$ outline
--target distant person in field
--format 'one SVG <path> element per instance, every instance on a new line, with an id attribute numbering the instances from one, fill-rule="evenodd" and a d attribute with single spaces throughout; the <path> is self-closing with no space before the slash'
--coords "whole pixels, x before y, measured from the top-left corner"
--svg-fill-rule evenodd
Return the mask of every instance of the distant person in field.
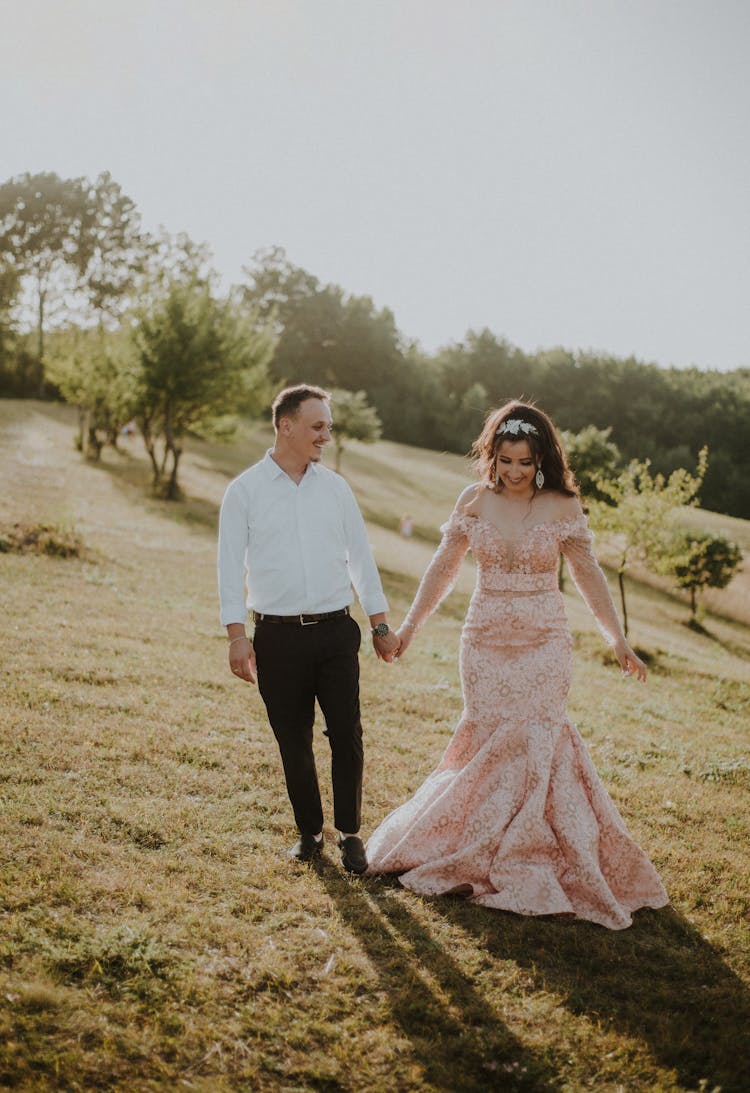
<path id="1" fill-rule="evenodd" d="M 591 536 L 557 431 L 548 417 L 531 405 L 513 401 L 490 414 L 474 446 L 479 481 L 461 494 L 399 634 L 401 658 L 419 629 L 453 586 L 464 555 L 471 549 L 477 562 L 477 582 L 462 632 L 460 666 L 465 709 L 439 765 L 409 801 L 391 813 L 371 836 L 367 848 L 371 873 L 397 874 L 405 887 L 423 894 L 455 893 L 483 905 L 527 915 L 566 914 L 614 929 L 627 927 L 636 908 L 664 906 L 669 900 L 654 868 L 633 839 L 597 775 L 583 741 L 565 712 L 571 673 L 571 639 L 557 578 L 559 553 L 565 556 L 577 585 L 626 675 L 645 681 L 646 667 L 626 641 L 604 576 L 591 549 Z"/>
<path id="2" fill-rule="evenodd" d="M 376 656 L 390 663 L 399 643 L 386 621 L 387 604 L 359 508 L 346 480 L 321 465 L 322 452 L 331 439 L 330 395 L 319 387 L 301 385 L 280 391 L 271 408 L 276 442 L 262 460 L 232 480 L 225 493 L 220 514 L 218 561 L 221 623 L 227 627 L 230 669 L 236 677 L 258 685 L 281 755 L 287 788 L 300 838 L 287 855 L 299 861 L 309 861 L 323 849 L 323 814 L 313 750 L 313 727 L 316 698 L 322 710 L 331 749 L 334 814 L 343 866 L 358 875 L 367 869 L 364 845 L 359 837 L 363 763 L 363 748 L 359 696 L 360 628 L 349 613 L 353 585 L 371 624 Z M 256 625 L 252 640 L 245 632 L 248 609 Z"/>

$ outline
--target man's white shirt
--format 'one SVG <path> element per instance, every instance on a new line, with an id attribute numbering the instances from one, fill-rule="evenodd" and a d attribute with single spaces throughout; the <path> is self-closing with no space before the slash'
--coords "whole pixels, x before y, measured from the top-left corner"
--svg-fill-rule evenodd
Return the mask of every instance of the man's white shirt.
<path id="1" fill-rule="evenodd" d="M 388 607 L 371 550 L 364 521 L 350 487 L 341 476 L 319 464 L 310 463 L 299 485 L 267 453 L 262 461 L 247 469 L 229 484 L 222 503 L 219 528 L 218 569 L 221 625 L 245 622 L 247 610 L 279 615 L 326 612 L 340 609 L 352 603 L 352 584 L 367 615 L 385 612 Z"/>

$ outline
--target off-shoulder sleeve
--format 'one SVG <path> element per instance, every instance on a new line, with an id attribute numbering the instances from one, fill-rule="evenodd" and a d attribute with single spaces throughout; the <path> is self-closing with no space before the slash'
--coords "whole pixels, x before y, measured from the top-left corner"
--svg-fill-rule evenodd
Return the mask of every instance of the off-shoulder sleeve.
<path id="1" fill-rule="evenodd" d="M 405 620 L 406 625 L 416 630 L 420 628 L 429 616 L 447 596 L 454 586 L 460 569 L 461 563 L 467 552 L 469 544 L 465 526 L 466 518 L 455 509 L 449 520 L 441 527 L 442 539 L 421 581 L 414 599 Z"/>
<path id="2" fill-rule="evenodd" d="M 593 537 L 583 513 L 565 525 L 565 537 L 561 540 L 560 547 L 577 588 L 594 616 L 600 629 L 608 643 L 613 645 L 619 640 L 624 640 L 624 636 L 605 576 L 593 552 L 592 543 Z"/>

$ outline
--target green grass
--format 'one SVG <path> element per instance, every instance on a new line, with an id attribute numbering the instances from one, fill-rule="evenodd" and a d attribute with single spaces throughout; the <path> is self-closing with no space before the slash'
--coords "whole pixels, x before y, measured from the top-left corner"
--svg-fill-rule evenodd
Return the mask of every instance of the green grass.
<path id="1" fill-rule="evenodd" d="M 567 596 L 577 649 L 571 709 L 614 800 L 662 874 L 673 904 L 662 912 L 640 912 L 630 930 L 612 933 L 587 924 L 518 918 L 449 899 L 422 899 L 388 880 L 351 878 L 341 872 L 329 827 L 324 859 L 313 867 L 289 865 L 282 855 L 294 838 L 277 756 L 257 692 L 230 677 L 217 613 L 214 569 L 216 512 L 225 483 L 269 445 L 269 430 L 250 427 L 232 448 L 195 444 L 185 457 L 185 501 L 169 504 L 147 496 L 147 468 L 136 440 L 98 466 L 83 463 L 73 446 L 73 416 L 66 407 L 0 401 L 0 524 L 58 527 L 80 537 L 80 557 L 59 557 L 31 552 L 0 553 L 2 732 L 0 776 L 0 1088 L 27 1090 L 373 1091 L 651 1091 L 746 1090 L 750 1085 L 745 1039 L 750 1020 L 749 956 L 750 633 L 731 613 L 731 599 L 704 619 L 707 636 L 687 629 L 685 603 L 661 590 L 632 584 L 633 637 L 650 658 L 651 675 L 646 688 L 621 682 L 580 600 Z M 362 690 L 366 740 L 365 833 L 417 786 L 439 758 L 461 709 L 456 657 L 461 618 L 473 580 L 468 562 L 456 590 L 397 666 L 389 668 L 362 653 Z M 365 509 L 396 620 L 406 606 L 454 499 L 469 477 L 463 460 L 384 443 L 351 446 L 342 465 Z M 413 513 L 419 534 L 406 543 L 394 531 L 403 512 Z M 327 816 L 331 814 L 325 737 L 317 743 Z"/>

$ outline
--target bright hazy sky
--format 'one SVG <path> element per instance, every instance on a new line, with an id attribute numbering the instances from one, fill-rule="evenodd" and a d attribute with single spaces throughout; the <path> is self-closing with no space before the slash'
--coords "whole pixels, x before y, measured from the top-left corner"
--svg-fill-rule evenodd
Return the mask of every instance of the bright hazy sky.
<path id="1" fill-rule="evenodd" d="M 393 310 L 401 332 L 430 351 L 484 325 L 527 350 L 556 345 L 603 350 L 668 364 L 726 369 L 750 365 L 750 4 L 746 0 L 0 0 L 0 181 L 28 170 L 91 177 L 107 169 L 139 206 L 146 228 L 164 226 L 210 244 L 226 283 L 239 280 L 256 249 L 281 244 L 295 264 Z"/>

